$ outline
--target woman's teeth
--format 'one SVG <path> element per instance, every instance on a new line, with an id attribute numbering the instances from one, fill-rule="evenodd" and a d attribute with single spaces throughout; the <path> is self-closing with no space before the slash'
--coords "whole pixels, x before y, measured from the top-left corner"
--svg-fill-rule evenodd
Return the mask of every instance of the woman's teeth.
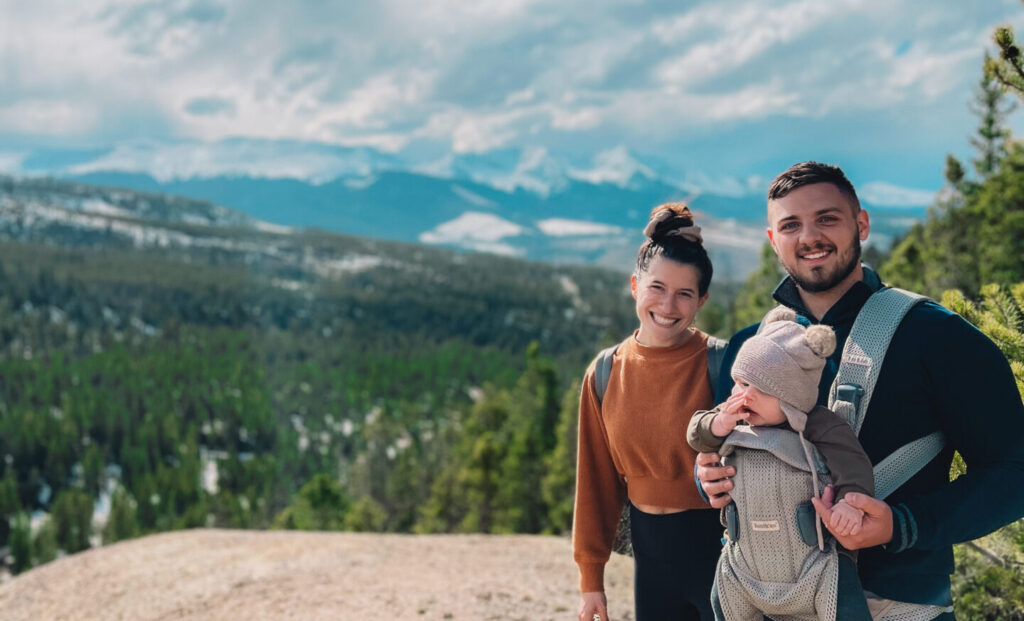
<path id="1" fill-rule="evenodd" d="M 659 325 L 665 326 L 669 326 L 673 325 L 679 321 L 676 319 L 660 316 L 652 313 L 651 316 L 655 323 Z"/>

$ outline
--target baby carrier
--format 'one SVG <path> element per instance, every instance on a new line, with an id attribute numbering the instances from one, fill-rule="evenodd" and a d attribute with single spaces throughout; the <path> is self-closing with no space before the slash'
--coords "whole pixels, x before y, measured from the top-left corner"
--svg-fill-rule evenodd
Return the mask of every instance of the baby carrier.
<path id="1" fill-rule="evenodd" d="M 718 564 L 717 584 L 722 611 L 728 620 L 760 621 L 764 613 L 776 621 L 835 621 L 838 572 L 838 554 L 834 538 L 824 536 L 820 522 L 810 502 L 831 480 L 818 451 L 795 432 L 787 429 L 736 427 L 719 450 L 723 465 L 735 465 L 738 473 L 731 494 L 734 502 L 723 510 L 727 540 Z M 889 343 L 899 323 L 912 307 L 926 298 L 902 290 L 887 288 L 874 293 L 859 313 L 843 351 L 840 368 L 830 392 L 829 408 L 845 419 L 858 434 Z M 940 452 L 946 440 L 937 432 L 902 447 L 874 467 L 876 498 L 883 499 L 904 483 Z M 934 618 L 941 609 L 901 603 L 894 617 L 904 621 L 922 621 Z"/>

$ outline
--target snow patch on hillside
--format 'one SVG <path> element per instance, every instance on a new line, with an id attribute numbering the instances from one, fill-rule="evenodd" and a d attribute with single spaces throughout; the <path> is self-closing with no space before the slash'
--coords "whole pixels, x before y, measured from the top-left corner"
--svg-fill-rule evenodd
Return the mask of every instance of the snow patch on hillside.
<path id="1" fill-rule="evenodd" d="M 487 208 L 497 208 L 499 204 L 461 186 L 453 184 L 451 187 L 452 192 L 461 198 L 478 207 Z"/>
<path id="2" fill-rule="evenodd" d="M 524 251 L 501 241 L 507 237 L 515 237 L 524 233 L 525 229 L 517 224 L 492 214 L 477 212 L 465 212 L 456 219 L 443 223 L 431 230 L 420 234 L 419 239 L 422 243 L 453 245 L 470 250 L 510 256 L 522 256 Z"/>

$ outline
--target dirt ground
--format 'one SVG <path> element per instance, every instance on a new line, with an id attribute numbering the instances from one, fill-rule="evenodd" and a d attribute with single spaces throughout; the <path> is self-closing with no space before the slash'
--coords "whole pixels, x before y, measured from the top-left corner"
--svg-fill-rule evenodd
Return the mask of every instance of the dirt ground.
<path id="1" fill-rule="evenodd" d="M 144 621 L 195 620 L 440 619 L 479 620 L 495 619 L 568 620 L 576 619 L 578 577 L 568 538 L 536 536 L 447 535 L 383 535 L 379 534 L 194 530 L 156 535 L 84 552 L 54 561 L 0 585 L 0 617 L 7 621 L 106 620 Z M 633 620 L 632 560 L 615 554 L 605 574 L 612 621 Z"/>

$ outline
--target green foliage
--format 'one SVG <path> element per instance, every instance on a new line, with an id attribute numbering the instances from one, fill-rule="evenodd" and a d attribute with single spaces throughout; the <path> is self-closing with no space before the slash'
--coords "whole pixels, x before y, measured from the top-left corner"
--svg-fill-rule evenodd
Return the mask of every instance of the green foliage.
<path id="1" fill-rule="evenodd" d="M 125 488 L 119 485 L 112 494 L 109 514 L 102 533 L 102 542 L 107 544 L 135 537 L 139 534 L 139 525 L 137 515 L 137 502 Z"/>
<path id="2" fill-rule="evenodd" d="M 766 242 L 761 249 L 759 269 L 749 275 L 734 301 L 733 306 L 733 325 L 738 329 L 759 322 L 766 312 L 777 305 L 771 294 L 785 275 L 775 253 L 770 244 Z"/>
<path id="3" fill-rule="evenodd" d="M 1007 358 L 1017 383 L 1018 389 L 1024 400 L 1024 281 L 1007 288 L 992 284 L 981 287 L 982 298 L 979 303 L 974 303 L 969 300 L 959 291 L 946 291 L 941 299 L 943 305 L 959 314 L 976 326 L 997 344 Z"/>
<path id="4" fill-rule="evenodd" d="M 59 492 L 53 504 L 51 517 L 54 522 L 58 546 L 69 554 L 88 549 L 90 545 L 91 525 L 93 513 L 93 500 L 85 491 L 75 488 L 68 488 Z"/>
<path id="5" fill-rule="evenodd" d="M 57 557 L 58 551 L 57 533 L 55 524 L 53 518 L 44 518 L 32 541 L 33 555 L 33 560 L 36 565 L 43 564 L 52 561 Z"/>
<path id="6" fill-rule="evenodd" d="M 998 545 L 999 553 L 988 550 L 985 556 L 979 555 L 976 549 L 966 545 L 957 547 L 957 570 L 953 577 L 956 613 L 958 619 L 1024 619 L 1024 574 L 1020 570 L 1024 553 L 1024 520 L 1020 520 L 985 538 L 980 545 Z M 942 297 L 942 303 L 975 325 L 997 344 L 1010 363 L 1020 394 L 1024 400 L 1024 281 L 1009 287 L 1001 287 L 991 283 L 980 288 L 981 299 L 975 303 L 967 299 L 962 292 L 954 290 L 945 292 Z M 960 456 L 956 454 L 951 472 L 951 479 L 964 473 L 967 468 Z M 999 558 L 999 564 L 992 565 L 992 557 Z"/>
<path id="7" fill-rule="evenodd" d="M 956 551 L 957 570 L 953 577 L 953 594 L 956 618 L 966 621 L 985 621 L 995 619 L 1009 621 L 1024 621 L 1024 574 L 1019 567 L 1007 567 L 996 565 L 991 565 L 977 557 L 969 554 L 967 549 L 961 546 Z"/>
<path id="8" fill-rule="evenodd" d="M 989 73 L 983 71 L 983 76 L 979 83 L 972 108 L 980 121 L 976 136 L 971 138 L 971 144 L 978 150 L 978 155 L 974 162 L 975 169 L 980 178 L 984 179 L 998 170 L 1000 163 L 1006 155 L 1006 141 L 1012 133 L 1005 126 L 1005 117 L 1014 107 L 1005 101 L 1002 89 Z M 955 177 L 955 171 L 947 170 L 947 179 L 952 173 Z M 991 60 L 987 55 L 985 61 L 988 65 Z"/>
<path id="9" fill-rule="evenodd" d="M 578 429 L 578 417 L 580 397 L 580 384 L 578 380 L 564 393 L 555 432 L 556 441 L 554 448 L 545 460 L 546 473 L 541 482 L 542 497 L 548 508 L 548 523 L 550 531 L 556 533 L 568 532 L 571 528 L 574 508 L 575 476 Z"/>
<path id="10" fill-rule="evenodd" d="M 994 171 L 979 182 L 961 181 L 946 188 L 930 211 L 927 221 L 910 229 L 905 238 L 895 246 L 887 263 L 879 271 L 889 283 L 937 297 L 946 289 L 959 289 L 969 296 L 977 295 L 981 283 L 990 282 L 1007 285 L 1024 279 L 1024 263 L 1019 258 L 1024 255 L 1024 146 L 1012 143 Z M 956 171 L 949 173 L 947 165 L 947 174 L 956 177 Z"/>
<path id="11" fill-rule="evenodd" d="M 273 528 L 301 530 L 340 530 L 344 527 L 346 515 L 349 510 L 350 502 L 336 479 L 325 473 L 321 473 L 316 475 L 300 489 L 293 503 L 278 515 L 273 524 Z"/>
<path id="12" fill-rule="evenodd" d="M 345 530 L 357 532 L 379 532 L 384 531 L 388 521 L 388 516 L 383 506 L 370 496 L 362 496 L 354 503 L 345 518 Z"/>
<path id="13" fill-rule="evenodd" d="M 11 529 L 8 546 L 13 562 L 11 566 L 11 572 L 16 575 L 32 567 L 32 559 L 31 530 L 29 516 L 20 512 L 11 519 Z"/>
<path id="14" fill-rule="evenodd" d="M 993 39 L 999 49 L 999 58 L 986 57 L 984 68 L 985 73 L 1008 90 L 1014 91 L 1024 98 L 1024 66 L 1022 62 L 1021 51 L 1015 40 L 1014 32 L 1010 26 L 1001 26 L 994 31 Z"/>

